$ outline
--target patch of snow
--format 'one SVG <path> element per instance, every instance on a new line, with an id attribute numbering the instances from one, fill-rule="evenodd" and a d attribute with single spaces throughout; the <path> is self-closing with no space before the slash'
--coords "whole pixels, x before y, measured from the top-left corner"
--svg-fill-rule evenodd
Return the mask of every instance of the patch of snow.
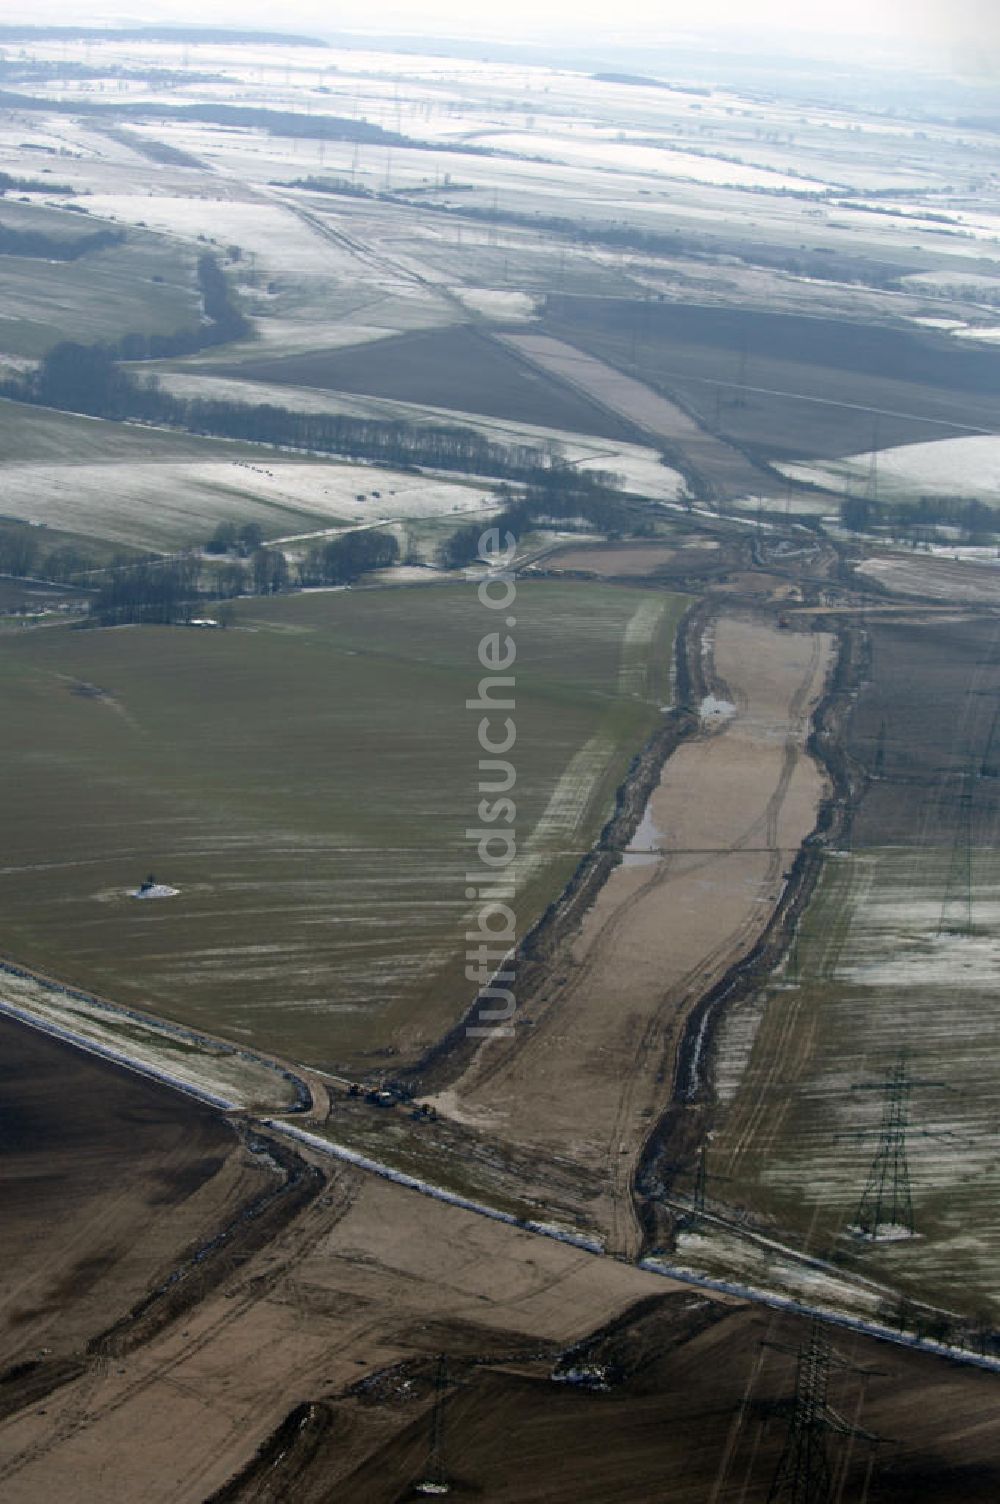
<path id="1" fill-rule="evenodd" d="M 917 1235 L 910 1229 L 900 1224 L 886 1223 L 880 1223 L 875 1233 L 858 1225 L 851 1225 L 847 1231 L 855 1238 L 871 1243 L 895 1243 L 913 1239 Z"/>
<path id="2" fill-rule="evenodd" d="M 530 294 L 513 290 L 462 286 L 452 289 L 465 306 L 492 319 L 507 321 L 528 321 L 534 317 L 538 300 Z"/>
<path id="3" fill-rule="evenodd" d="M 969 326 L 954 331 L 954 337 L 963 339 L 974 340 L 989 343 L 1000 343 L 1000 326 Z"/>
<path id="4" fill-rule="evenodd" d="M 890 905 L 874 905 L 867 926 L 856 914 L 855 921 L 859 934 L 867 934 L 879 959 L 843 965 L 837 968 L 836 979 L 865 988 L 920 988 L 969 989 L 978 993 L 993 986 L 1000 966 L 1000 936 L 997 932 L 996 906 L 973 901 L 973 926 L 992 924 L 995 932 L 982 934 L 947 929 L 948 917 L 940 904 L 911 906 L 908 911 L 894 913 Z M 886 953 L 886 937 L 892 937 L 893 953 Z M 942 932 L 934 932 L 940 923 Z"/>
<path id="5" fill-rule="evenodd" d="M 540 155 L 571 164 L 653 175 L 658 178 L 678 178 L 718 186 L 811 192 L 825 192 L 831 185 L 814 179 L 792 177 L 784 173 L 710 155 L 608 139 L 581 140 L 576 132 L 572 135 L 545 135 L 535 132 L 523 134 L 505 131 L 492 136 L 483 136 L 482 144 L 535 157 Z"/>
<path id="6" fill-rule="evenodd" d="M 550 1381 L 594 1391 L 607 1391 L 610 1387 L 607 1380 L 607 1370 L 603 1365 L 593 1364 L 574 1367 L 552 1373 Z"/>
<path id="7" fill-rule="evenodd" d="M 67 986 L 37 978 L 9 964 L 0 965 L 0 1011 L 46 1033 L 226 1110 L 256 1108 L 286 1110 L 291 1090 L 281 1071 L 241 1048 L 208 1038 L 184 1027 L 160 1021 L 132 1009 L 105 1003 Z"/>
<path id="8" fill-rule="evenodd" d="M 967 329 L 965 320 L 940 317 L 909 315 L 908 321 L 919 326 L 946 331 L 957 331 Z"/>
<path id="9" fill-rule="evenodd" d="M 647 805 L 640 822 L 623 856 L 623 865 L 627 867 L 652 865 L 659 861 L 665 840 L 665 835 L 654 822 L 652 811 L 652 800 Z"/>
<path id="10" fill-rule="evenodd" d="M 700 717 L 703 723 L 709 725 L 719 725 L 733 718 L 737 714 L 736 706 L 729 702 L 708 694 L 702 701 L 699 709 Z"/>
<path id="11" fill-rule="evenodd" d="M 931 288 L 946 294 L 960 296 L 964 294 L 975 296 L 984 292 L 1000 293 L 1000 278 L 962 271 L 939 270 L 907 274 L 899 279 L 901 284 L 910 288 L 924 289 Z"/>
<path id="12" fill-rule="evenodd" d="M 308 1145 L 318 1151 L 366 1170 L 394 1183 L 414 1190 L 450 1205 L 477 1213 L 493 1220 L 520 1227 L 592 1253 L 604 1253 L 603 1243 L 594 1238 L 572 1232 L 553 1224 L 522 1220 L 511 1214 L 432 1184 L 321 1136 L 280 1120 L 267 1119 L 264 1126 Z"/>
<path id="13" fill-rule="evenodd" d="M 1000 435 L 986 434 L 951 438 L 899 446 L 877 452 L 880 493 L 894 499 L 931 495 L 973 498 L 1000 505 Z M 834 460 L 819 460 L 808 463 L 777 463 L 775 467 L 791 479 L 817 484 L 836 490 L 850 490 L 866 483 L 871 471 L 872 453 L 866 452 Z"/>

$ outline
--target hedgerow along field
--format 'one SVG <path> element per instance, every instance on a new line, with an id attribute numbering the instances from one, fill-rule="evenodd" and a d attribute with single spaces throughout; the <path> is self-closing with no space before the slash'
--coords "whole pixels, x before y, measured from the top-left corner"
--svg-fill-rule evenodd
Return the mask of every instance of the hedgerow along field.
<path id="1" fill-rule="evenodd" d="M 463 832 L 476 824 L 478 713 L 465 709 L 482 676 L 476 646 L 495 623 L 471 584 L 312 594 L 241 602 L 232 628 L 41 629 L 5 635 L 0 653 L 0 693 L 5 709 L 5 850 L 0 882 L 0 947 L 12 957 L 106 996 L 321 1066 L 360 1069 L 414 1057 L 461 1014 L 472 992 L 464 977 L 465 875 L 474 853 Z M 630 758 L 658 720 L 668 696 L 672 638 L 685 597 L 602 585 L 534 582 L 519 584 L 516 605 L 517 835 L 528 857 L 516 906 L 521 930 L 555 897 L 598 831 Z M 127 895 L 148 874 L 180 890 L 176 897 L 142 903 Z"/>

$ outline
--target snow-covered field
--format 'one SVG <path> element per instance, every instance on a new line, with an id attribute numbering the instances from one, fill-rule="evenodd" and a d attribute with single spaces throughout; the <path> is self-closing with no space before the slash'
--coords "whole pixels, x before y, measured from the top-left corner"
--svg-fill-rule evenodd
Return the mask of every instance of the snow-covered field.
<path id="1" fill-rule="evenodd" d="M 488 419 L 478 414 L 360 395 L 170 370 L 161 375 L 162 386 L 182 397 L 231 400 L 243 403 L 271 403 L 301 412 L 338 414 L 430 424 L 460 424 L 501 443 L 522 444 L 548 451 L 554 444 L 564 460 L 579 468 L 609 472 L 620 477 L 626 490 L 650 499 L 671 502 L 685 495 L 685 481 L 679 473 L 661 462 L 658 451 L 646 446 L 613 442 L 579 433 L 498 419 Z"/>
<path id="2" fill-rule="evenodd" d="M 255 323 L 254 348 L 264 354 L 292 353 L 355 343 L 416 328 L 431 327 L 453 321 L 457 314 L 444 298 L 399 267 L 365 255 L 279 201 L 249 195 L 237 184 L 216 185 L 213 179 L 195 179 L 189 196 L 160 191 L 90 194 L 87 211 L 119 224 L 139 225 L 192 242 L 209 241 L 224 253 L 238 246 L 241 260 L 230 268 L 230 276 L 243 305 Z"/>
<path id="3" fill-rule="evenodd" d="M 1000 596 L 1000 559 L 996 550 L 953 548 L 942 548 L 905 553 L 886 553 L 863 561 L 858 567 L 858 573 L 879 581 L 895 594 L 921 597 L 942 602 L 961 602 L 995 607 Z"/>
<path id="4" fill-rule="evenodd" d="M 937 296 L 957 295 L 962 296 L 1000 298 L 1000 272 L 994 275 L 968 271 L 960 268 L 953 270 L 938 270 L 908 274 L 900 279 L 902 284 L 911 291 L 924 291 Z"/>
<path id="5" fill-rule="evenodd" d="M 953 331 L 954 337 L 963 339 L 980 341 L 991 344 L 1000 343 L 1000 326 L 968 326 Z"/>
<path id="6" fill-rule="evenodd" d="M 486 488 L 365 466 L 318 461 L 311 463 L 269 459 L 258 462 L 241 459 L 193 462 L 177 461 L 70 464 L 14 464 L 0 470 L 0 513 L 71 533 L 92 535 L 114 543 L 167 550 L 207 541 L 219 522 L 258 523 L 268 538 L 297 534 L 345 521 L 374 523 L 386 519 L 427 517 L 481 509 L 492 499 Z"/>
<path id="7" fill-rule="evenodd" d="M 908 322 L 946 333 L 957 339 L 978 341 L 990 344 L 1000 342 L 1000 326 L 983 324 L 970 324 L 962 319 L 916 315 L 908 315 Z"/>
<path id="8" fill-rule="evenodd" d="M 525 293 L 500 289 L 469 287 L 455 287 L 454 292 L 469 309 L 488 318 L 506 322 L 530 320 L 536 312 L 537 300 Z"/>
<path id="9" fill-rule="evenodd" d="M 958 851 L 931 846 L 876 848 L 831 857 L 793 953 L 782 974 L 748 1007 L 742 1004 L 724 1024 L 719 1044 L 724 1111 L 712 1140 L 708 1172 L 718 1174 L 718 1200 L 775 1214 L 779 1227 L 796 1226 L 810 1249 L 849 1248 L 888 1097 L 885 1073 L 896 1068 L 902 1051 L 912 1094 L 903 1099 L 910 1126 L 908 1157 L 917 1238 L 893 1237 L 891 1206 L 879 1228 L 879 1257 L 869 1242 L 862 1256 L 875 1277 L 947 1292 L 956 1305 L 1000 1298 L 996 1258 L 1000 1240 L 1000 1159 L 996 1158 L 990 1059 L 995 1046 L 995 980 L 1000 951 L 1000 872 L 985 827 L 958 879 Z"/>
<path id="10" fill-rule="evenodd" d="M 906 445 L 878 452 L 878 480 L 880 497 L 887 500 L 917 499 L 921 495 L 975 498 L 1000 506 L 1000 435 L 971 435 L 966 437 Z M 871 453 L 863 453 L 836 460 L 815 461 L 809 464 L 783 463 L 775 467 L 791 479 L 817 484 L 833 490 L 855 491 L 867 483 L 871 469 Z"/>
<path id="11" fill-rule="evenodd" d="M 523 153 L 544 155 L 560 161 L 690 180 L 723 186 L 823 192 L 830 188 L 828 183 L 798 178 L 708 155 L 703 155 L 652 146 L 597 139 L 579 140 L 576 136 L 548 135 L 540 132 L 521 134 L 505 132 L 483 139 L 483 144 Z"/>

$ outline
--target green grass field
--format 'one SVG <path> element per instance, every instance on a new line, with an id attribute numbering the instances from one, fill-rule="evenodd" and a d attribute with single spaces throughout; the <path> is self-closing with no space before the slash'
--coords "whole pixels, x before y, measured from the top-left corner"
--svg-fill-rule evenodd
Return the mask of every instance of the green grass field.
<path id="1" fill-rule="evenodd" d="M 721 1201 L 762 1213 L 813 1253 L 840 1252 L 856 1267 L 916 1296 L 974 1316 L 981 1309 L 1000 1315 L 1000 1155 L 994 1066 L 997 1060 L 995 954 L 1000 931 L 1000 861 L 992 847 L 973 850 L 971 928 L 965 875 L 955 870 L 950 849 L 894 847 L 830 858 L 787 965 L 761 997 L 735 1011 L 719 1041 L 715 1084 L 724 1101 L 710 1145 L 710 1170 L 720 1177 L 715 1193 Z M 903 1050 L 910 1079 L 908 1157 L 917 1238 L 872 1244 L 849 1236 L 878 1142 L 885 1095 L 867 1084 L 880 1082 Z M 756 1026 L 748 1067 L 742 1068 Z"/>
<path id="2" fill-rule="evenodd" d="M 459 1015 L 471 997 L 464 978 L 465 876 L 472 852 L 463 832 L 476 822 L 477 716 L 464 707 L 478 683 L 477 644 L 496 624 L 469 584 L 332 593 L 240 603 L 236 627 L 214 632 L 188 628 L 36 629 L 0 639 L 0 695 L 4 709 L 4 850 L 0 880 L 0 946 L 10 955 L 110 997 L 319 1064 L 365 1068 L 414 1056 Z M 517 833 L 523 859 L 517 910 L 522 931 L 561 888 L 604 820 L 614 788 L 668 696 L 671 639 L 685 598 L 611 587 L 533 582 L 519 586 L 517 602 Z M 125 895 L 151 870 L 180 896 L 142 904 Z"/>
<path id="3" fill-rule="evenodd" d="M 86 254 L 75 261 L 61 262 L 35 257 L 0 255 L 0 309 L 13 311 L 0 313 L 0 353 L 36 359 L 59 340 L 69 339 L 87 342 L 118 339 L 129 333 L 171 333 L 178 329 L 197 327 L 200 311 L 195 248 L 142 230 L 131 230 L 122 244 Z M 13 218 L 11 205 L 0 205 L 0 221 L 16 229 L 37 229 L 54 237 L 70 239 L 108 228 L 105 222 L 70 213 L 34 209 L 29 223 Z"/>

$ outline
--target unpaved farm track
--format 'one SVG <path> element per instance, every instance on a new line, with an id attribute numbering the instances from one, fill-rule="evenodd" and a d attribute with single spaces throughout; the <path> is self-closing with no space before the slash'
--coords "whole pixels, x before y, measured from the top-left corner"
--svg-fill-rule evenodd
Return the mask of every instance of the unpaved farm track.
<path id="1" fill-rule="evenodd" d="M 539 368 L 567 383 L 614 414 L 626 418 L 661 446 L 669 462 L 681 471 L 696 494 L 714 494 L 717 490 L 726 495 L 755 494 L 765 482 L 764 472 L 738 449 L 701 426 L 676 401 L 667 399 L 654 389 L 580 349 L 546 334 L 501 335 L 502 342 Z"/>
<path id="2" fill-rule="evenodd" d="M 279 1258 L 283 1246 L 301 1247 L 303 1214 L 325 1184 L 324 1175 L 287 1148 L 270 1140 L 265 1150 L 285 1178 L 240 1211 L 235 1221 L 190 1252 L 174 1270 L 129 1313 L 88 1343 L 82 1374 L 70 1393 L 54 1405 L 56 1420 L 44 1434 L 0 1460 L 0 1483 L 6 1498 L 9 1481 L 52 1449 L 112 1413 L 212 1341 L 289 1271 L 290 1261 Z M 224 1307 L 219 1317 L 184 1346 L 178 1357 L 126 1385 L 113 1399 L 101 1403 L 94 1397 L 112 1362 L 117 1364 L 200 1304 L 246 1260 L 273 1241 L 271 1270 L 248 1281 L 231 1305 Z M 47 1392 L 77 1375 L 70 1372 L 57 1376 Z M 341 1211 L 350 1203 L 342 1196 Z M 15 1414 L 18 1407 L 12 1404 L 8 1413 Z"/>
<path id="3" fill-rule="evenodd" d="M 662 1199 L 671 1189 L 681 1166 L 693 1167 L 707 1128 L 714 1040 L 725 1009 L 752 992 L 777 965 L 811 899 L 821 872 L 825 847 L 844 839 L 867 782 L 863 771 L 845 749 L 846 726 L 853 711 L 857 686 L 870 672 L 870 646 L 867 632 L 842 622 L 837 661 L 815 715 L 810 748 L 826 771 L 832 785 L 820 808 L 815 831 L 798 852 L 780 900 L 760 940 L 704 993 L 687 1017 L 674 1064 L 671 1103 L 647 1141 L 636 1180 L 648 1247 L 670 1242 L 671 1224 Z M 779 1051 L 772 1066 L 775 1073 L 783 1068 Z"/>
<path id="4" fill-rule="evenodd" d="M 338 1167 L 324 1190 L 246 1269 L 239 1268 L 190 1315 L 132 1354 L 94 1365 L 78 1383 L 65 1386 L 41 1417 L 27 1410 L 0 1426 L 4 1504 L 35 1504 L 39 1498 L 70 1497 L 78 1504 L 198 1504 L 238 1471 L 298 1399 L 320 1398 L 417 1352 L 435 1352 L 455 1341 L 456 1328 L 476 1324 L 478 1351 L 503 1352 L 529 1343 L 535 1350 L 577 1339 L 643 1295 L 679 1287 L 651 1275 Z"/>
<path id="5" fill-rule="evenodd" d="M 659 837 L 658 850 L 639 865 L 628 863 L 615 869 L 578 925 L 548 960 L 548 984 L 534 993 L 512 1043 L 485 1044 L 454 1089 L 462 1106 L 493 1121 L 497 1136 L 533 1148 L 540 1161 L 554 1153 L 600 1174 L 608 1194 L 580 1208 L 580 1215 L 609 1234 L 610 1251 L 634 1258 L 641 1242 L 631 1194 L 634 1169 L 653 1122 L 666 1103 L 686 1020 L 700 998 L 757 942 L 783 892 L 784 873 L 813 827 L 824 790 L 822 777 L 806 751 L 812 710 L 822 694 L 831 643 L 826 635 L 785 633 L 761 617 L 722 610 L 704 638 L 706 680 L 720 696 L 727 691 L 736 707 L 731 719 L 682 744 L 664 766 L 648 807 Z"/>

